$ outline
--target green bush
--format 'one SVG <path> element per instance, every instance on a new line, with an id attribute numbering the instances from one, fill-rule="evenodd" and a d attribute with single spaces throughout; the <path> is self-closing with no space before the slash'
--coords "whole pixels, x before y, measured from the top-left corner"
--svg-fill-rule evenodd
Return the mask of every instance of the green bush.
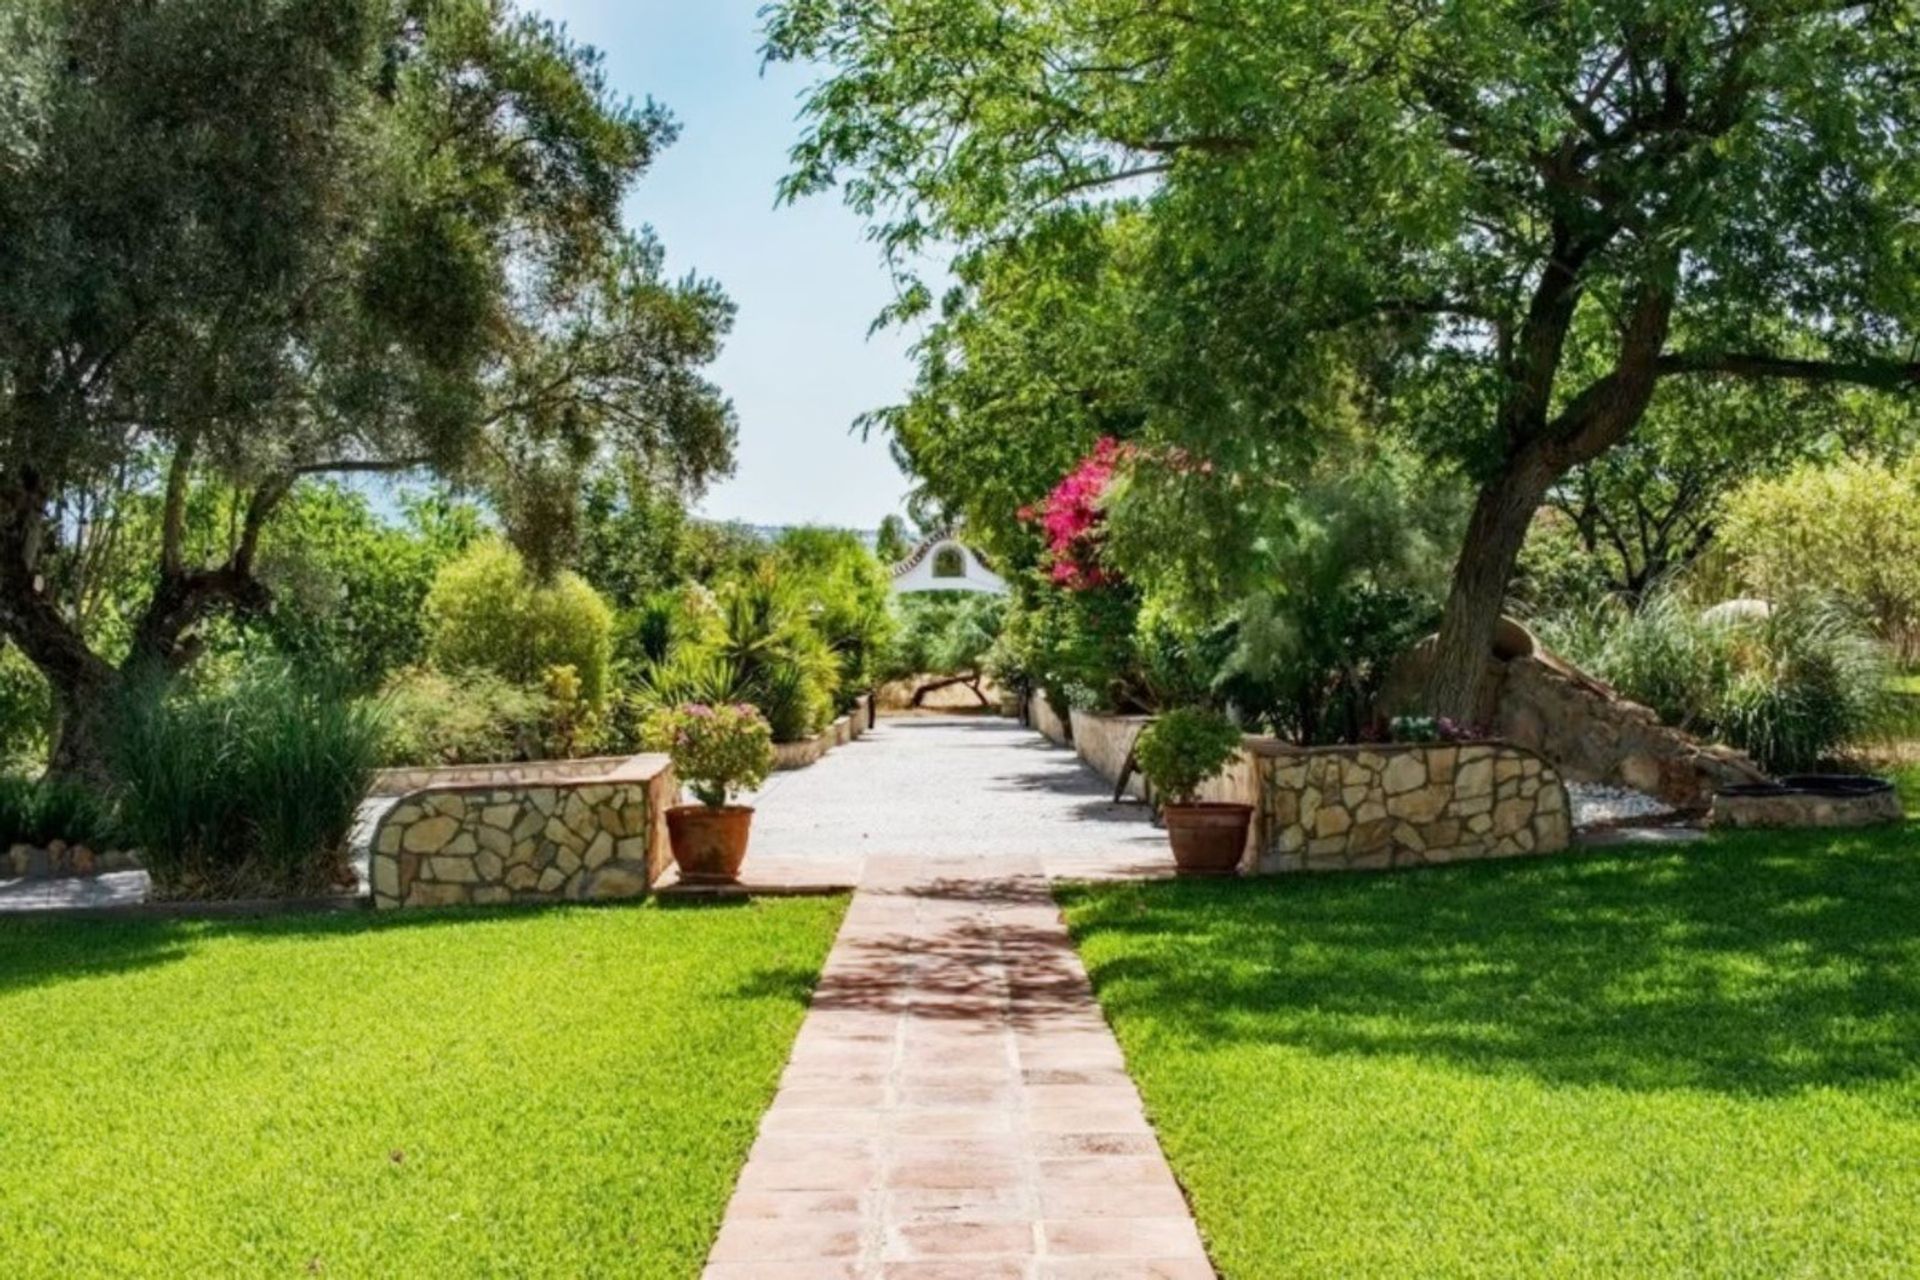
<path id="1" fill-rule="evenodd" d="M 111 756 L 122 830 L 152 875 L 157 896 L 173 898 L 219 898 L 319 894 L 350 877 L 345 843 L 379 757 L 382 729 L 377 707 L 338 696 L 333 689 L 299 680 L 282 667 L 255 668 L 222 689 L 168 693 L 157 683 L 135 688 L 121 706 Z"/>
<path id="2" fill-rule="evenodd" d="M 1875 632 L 1908 662 L 1920 661 L 1920 458 L 1894 468 L 1852 460 L 1827 467 L 1803 466 L 1781 479 L 1752 482 L 1731 495 L 1724 504 L 1717 534 L 1747 589 L 1777 602 L 1816 591 L 1851 608 L 1870 621 Z"/>
<path id="3" fill-rule="evenodd" d="M 837 705 L 842 711 L 877 680 L 896 628 L 889 572 L 856 534 L 846 531 L 812 527 L 786 529 L 774 546 L 774 563 L 784 589 L 795 596 L 806 613 L 810 627 L 824 640 L 836 663 Z"/>
<path id="4" fill-rule="evenodd" d="M 1794 600 L 1776 606 L 1769 617 L 1709 620 L 1676 590 L 1655 592 L 1636 613 L 1612 602 L 1538 625 L 1542 641 L 1658 713 L 1663 721 L 1744 749 L 1771 772 L 1810 769 L 1877 727 L 1887 708 L 1888 658 L 1882 646 L 1847 610 L 1813 599 Z"/>
<path id="5" fill-rule="evenodd" d="M 1166 803 L 1191 803 L 1201 785 L 1220 774 L 1241 747 L 1241 730 L 1222 715 L 1197 708 L 1179 708 L 1162 714 L 1140 733 L 1133 749 L 1141 773 Z"/>
<path id="6" fill-rule="evenodd" d="M 540 754 L 548 701 L 542 692 L 516 685 L 487 670 L 470 670 L 453 677 L 432 668 L 415 668 L 399 673 L 383 690 L 385 732 L 381 752 L 383 762 L 390 765 L 489 763 L 529 759 Z"/>
<path id="7" fill-rule="evenodd" d="M 55 840 L 92 847 L 97 850 L 119 846 L 119 833 L 109 800 L 96 791 L 81 785 L 57 781 L 39 781 L 16 777 L 0 777 L 0 850 L 19 843 L 43 847 Z"/>
<path id="8" fill-rule="evenodd" d="M 773 564 L 763 564 L 757 571 L 723 587 L 718 639 L 710 651 L 732 674 L 740 699 L 757 705 L 768 718 L 776 742 L 800 741 L 820 731 L 831 719 L 841 666 L 824 638 L 812 627 L 805 601 L 784 584 Z"/>
<path id="9" fill-rule="evenodd" d="M 563 572 L 546 584 L 531 576 L 518 552 L 497 539 L 478 543 L 438 573 L 426 599 L 432 665 L 448 671 L 487 670 L 523 687 L 537 686 L 552 666 L 572 666 L 579 676 L 584 699 L 598 708 L 607 696 L 613 639 L 613 612 L 581 577 Z"/>

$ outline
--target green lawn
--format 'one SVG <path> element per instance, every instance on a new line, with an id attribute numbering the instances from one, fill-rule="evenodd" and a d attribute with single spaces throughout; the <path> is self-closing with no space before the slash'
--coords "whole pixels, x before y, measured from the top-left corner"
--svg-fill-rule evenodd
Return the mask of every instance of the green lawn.
<path id="1" fill-rule="evenodd" d="M 697 1276 L 845 905 L 842 899 L 807 898 L 734 905 L 340 916 L 213 924 L 0 922 L 0 1273 L 9 1276 L 652 1276 Z"/>
<path id="2" fill-rule="evenodd" d="M 1282 1276 L 1912 1276 L 1920 1273 L 1920 827 L 1870 836 L 1742 836 L 1683 851 L 1582 855 L 1388 875 L 1065 888 L 1061 896 L 1090 973 L 1223 1274 L 1238 1280 Z"/>

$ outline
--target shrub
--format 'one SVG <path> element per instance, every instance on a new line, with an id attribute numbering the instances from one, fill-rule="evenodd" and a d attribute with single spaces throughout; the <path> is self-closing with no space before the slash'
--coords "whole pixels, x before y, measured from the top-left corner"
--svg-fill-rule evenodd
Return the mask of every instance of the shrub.
<path id="1" fill-rule="evenodd" d="M 1200 786 L 1222 772 L 1240 748 L 1242 736 L 1238 727 L 1217 713 L 1194 708 L 1180 708 L 1163 714 L 1139 734 L 1133 750 L 1142 775 L 1168 803 L 1191 803 Z"/>
<path id="2" fill-rule="evenodd" d="M 881 663 L 896 630 L 889 575 L 873 552 L 852 532 L 812 527 L 786 529 L 774 546 L 774 562 L 783 587 L 797 598 L 812 629 L 819 634 L 834 657 L 837 669 L 838 704 L 843 710 L 879 677 Z"/>
<path id="3" fill-rule="evenodd" d="M 487 670 L 523 687 L 538 686 L 551 666 L 572 666 L 578 675 L 584 700 L 597 707 L 606 698 L 613 637 L 613 613 L 587 583 L 576 575 L 563 572 L 546 584 L 531 576 L 518 552 L 497 539 L 478 543 L 440 571 L 426 599 L 432 664 L 446 670 Z"/>
<path id="4" fill-rule="evenodd" d="M 1539 631 L 1544 642 L 1657 712 L 1665 721 L 1741 748 L 1772 772 L 1789 772 L 1813 767 L 1877 726 L 1887 706 L 1888 661 L 1884 650 L 1848 611 L 1820 600 L 1802 599 L 1780 604 L 1769 617 L 1708 620 L 1677 591 L 1654 593 L 1636 613 L 1609 602 L 1569 618 L 1542 620 Z"/>
<path id="5" fill-rule="evenodd" d="M 753 705 L 692 703 L 660 711 L 650 720 L 648 735 L 652 745 L 671 754 L 676 773 L 702 803 L 712 808 L 725 805 L 732 794 L 760 786 L 775 764 L 771 729 L 765 717 Z"/>
<path id="6" fill-rule="evenodd" d="M 811 625 L 804 601 L 783 584 L 772 564 L 763 564 L 757 571 L 723 588 L 719 634 L 710 652 L 732 673 L 739 699 L 753 703 L 766 715 L 777 742 L 799 741 L 819 731 L 831 717 L 834 697 L 838 690 L 838 663 L 826 642 Z"/>
<path id="7" fill-rule="evenodd" d="M 1895 468 L 1854 461 L 1824 467 L 1804 466 L 1779 479 L 1751 483 L 1736 491 L 1725 503 L 1717 535 L 1732 557 L 1738 574 L 1751 590 L 1778 603 L 1815 589 L 1867 617 L 1876 633 L 1909 661 L 1920 660 L 1920 459 Z"/>
<path id="8" fill-rule="evenodd" d="M 345 844 L 378 758 L 383 729 L 377 708 L 296 678 L 282 667 L 252 669 L 228 687 L 167 695 L 157 683 L 134 689 L 122 704 L 111 759 L 123 830 L 129 843 L 140 850 L 159 896 L 205 898 L 317 894 L 350 877 Z"/>
<path id="9" fill-rule="evenodd" d="M 109 800 L 94 789 L 73 783 L 0 777 L 0 850 L 19 843 L 43 847 L 55 840 L 101 849 L 115 847 L 121 842 Z"/>
<path id="10" fill-rule="evenodd" d="M 397 765 L 489 763 L 528 759 L 540 754 L 547 700 L 541 692 L 520 687 L 487 670 L 463 671 L 456 679 L 429 667 L 404 670 L 388 683 L 381 699 L 386 711 L 381 755 L 383 763 Z"/>

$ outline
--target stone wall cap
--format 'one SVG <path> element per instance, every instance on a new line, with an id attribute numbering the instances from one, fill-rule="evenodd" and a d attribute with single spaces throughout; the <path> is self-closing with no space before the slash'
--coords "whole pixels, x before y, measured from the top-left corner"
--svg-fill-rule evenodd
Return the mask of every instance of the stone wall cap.
<path id="1" fill-rule="evenodd" d="M 618 785 L 649 782 L 671 768 L 671 758 L 663 753 L 642 753 L 624 757 L 594 757 L 571 761 L 536 761 L 487 766 L 445 766 L 450 776 L 477 768 L 494 768 L 509 771 L 526 767 L 529 776 L 511 776 L 489 779 L 454 776 L 417 786 L 397 797 L 399 801 L 426 794 L 469 794 L 508 790 L 550 789 L 568 791 L 594 786 Z M 583 771 L 569 776 L 565 771 L 567 766 L 603 765 L 614 761 L 614 767 L 595 771 Z M 395 773 L 412 773 L 416 770 L 391 770 Z M 547 776 L 550 767 L 558 776 Z"/>

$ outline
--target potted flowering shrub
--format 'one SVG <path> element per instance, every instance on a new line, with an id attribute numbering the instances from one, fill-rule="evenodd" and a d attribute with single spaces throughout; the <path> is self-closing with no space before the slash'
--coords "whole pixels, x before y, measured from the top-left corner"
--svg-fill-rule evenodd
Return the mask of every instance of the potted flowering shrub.
<path id="1" fill-rule="evenodd" d="M 684 883 L 729 883 L 737 880 L 749 841 L 752 807 L 728 804 L 733 794 L 759 786 L 775 764 L 771 730 L 766 719 L 753 705 L 688 703 L 658 712 L 648 724 L 648 740 L 671 756 L 676 773 L 700 803 L 670 807 L 666 814 L 671 850 Z"/>
<path id="2" fill-rule="evenodd" d="M 1140 733 L 1133 750 L 1140 771 L 1162 800 L 1165 823 L 1179 874 L 1226 876 L 1236 874 L 1252 818 L 1251 804 L 1197 802 L 1198 788 L 1223 771 L 1241 747 L 1241 732 L 1222 715 L 1187 707 L 1165 713 Z"/>

